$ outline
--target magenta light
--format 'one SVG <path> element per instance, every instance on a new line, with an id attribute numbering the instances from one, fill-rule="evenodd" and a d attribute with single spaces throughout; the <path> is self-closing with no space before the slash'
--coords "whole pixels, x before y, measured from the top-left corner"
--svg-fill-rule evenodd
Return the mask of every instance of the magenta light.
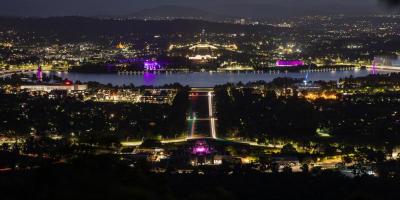
<path id="1" fill-rule="evenodd" d="M 201 153 L 206 151 L 206 148 L 204 147 L 199 147 L 195 149 L 195 152 Z"/>
<path id="2" fill-rule="evenodd" d="M 279 67 L 291 67 L 304 66 L 305 63 L 303 61 L 299 60 L 279 60 L 276 62 L 276 66 Z"/>
<path id="3" fill-rule="evenodd" d="M 37 72 L 36 74 L 37 78 L 39 81 L 43 79 L 42 78 L 43 74 L 42 69 L 40 65 L 38 65 Z"/>
<path id="4" fill-rule="evenodd" d="M 195 145 L 192 149 L 192 154 L 199 155 L 203 155 L 212 153 L 211 152 L 211 150 L 205 141 L 197 141 Z"/>
<path id="5" fill-rule="evenodd" d="M 145 70 L 149 70 L 152 71 L 161 69 L 161 65 L 158 62 L 154 61 L 145 61 L 144 64 L 144 68 Z"/>
<path id="6" fill-rule="evenodd" d="M 374 76 L 377 72 L 377 68 L 376 63 L 377 62 L 373 61 L 372 69 L 372 73 Z"/>
<path id="7" fill-rule="evenodd" d="M 145 72 L 143 75 L 144 84 L 147 85 L 154 85 L 155 83 L 155 81 L 157 77 L 157 75 L 151 72 Z"/>

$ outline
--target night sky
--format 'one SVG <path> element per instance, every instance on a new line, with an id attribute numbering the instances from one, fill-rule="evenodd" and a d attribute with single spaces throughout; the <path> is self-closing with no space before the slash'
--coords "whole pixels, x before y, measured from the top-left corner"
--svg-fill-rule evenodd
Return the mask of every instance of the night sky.
<path id="1" fill-rule="evenodd" d="M 192 7 L 215 13 L 222 12 L 223 15 L 230 14 L 226 7 L 231 8 L 234 16 L 249 15 L 245 12 L 243 13 L 233 8 L 243 6 L 250 11 L 252 6 L 256 6 L 260 5 L 273 7 L 274 6 L 290 6 L 305 10 L 305 12 L 311 8 L 315 10 L 320 9 L 322 11 L 328 7 L 332 6 L 339 10 L 342 8 L 347 10 L 366 11 L 379 8 L 382 9 L 386 6 L 379 1 L 399 1 L 397 0 L 1 0 L 0 15 L 33 16 L 52 16 L 75 15 L 93 16 L 94 15 L 126 15 L 131 14 L 143 9 L 150 8 L 162 5 L 175 5 Z"/>

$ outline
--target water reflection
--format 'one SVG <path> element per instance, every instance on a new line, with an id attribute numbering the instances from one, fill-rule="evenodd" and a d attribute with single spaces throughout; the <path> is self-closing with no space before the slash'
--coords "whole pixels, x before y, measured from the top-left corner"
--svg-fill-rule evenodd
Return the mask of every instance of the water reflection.
<path id="1" fill-rule="evenodd" d="M 154 85 L 154 83 L 157 77 L 157 75 L 153 73 L 149 72 L 145 72 L 143 75 L 144 85 Z"/>

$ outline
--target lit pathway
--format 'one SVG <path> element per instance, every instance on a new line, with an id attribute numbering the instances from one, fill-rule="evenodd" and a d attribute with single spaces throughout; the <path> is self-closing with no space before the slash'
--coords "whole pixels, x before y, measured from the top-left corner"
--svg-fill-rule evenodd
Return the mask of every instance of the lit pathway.
<path id="1" fill-rule="evenodd" d="M 214 92 L 212 88 L 192 88 L 192 92 L 191 90 L 189 97 L 207 97 L 208 109 L 208 117 L 206 117 L 200 118 L 195 115 L 197 115 L 195 111 L 190 111 L 192 112 L 188 118 L 187 119 L 189 123 L 190 121 L 190 132 L 188 136 L 188 138 L 194 138 L 196 134 L 196 122 L 201 121 L 209 121 L 210 131 L 210 137 L 216 139 L 217 139 L 216 126 L 216 120 L 217 120 L 214 115 L 214 111 L 213 100 Z"/>

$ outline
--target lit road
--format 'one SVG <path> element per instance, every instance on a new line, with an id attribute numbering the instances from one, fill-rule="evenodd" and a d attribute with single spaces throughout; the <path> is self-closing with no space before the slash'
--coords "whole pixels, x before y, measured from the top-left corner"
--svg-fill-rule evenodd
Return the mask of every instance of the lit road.
<path id="1" fill-rule="evenodd" d="M 246 144 L 252 146 L 264 147 L 275 148 L 282 148 L 282 145 L 275 145 L 269 144 L 265 145 L 256 143 L 257 142 L 246 141 L 236 138 L 224 139 L 218 138 L 216 129 L 216 125 L 217 119 L 214 115 L 214 106 L 213 102 L 214 92 L 212 88 L 192 88 L 192 89 L 189 95 L 189 100 L 191 101 L 191 105 L 189 109 L 187 120 L 188 124 L 188 135 L 186 138 L 172 139 L 161 140 L 161 142 L 165 144 L 172 143 L 178 143 L 185 142 L 190 139 L 203 138 L 211 138 L 219 140 L 239 143 Z M 122 146 L 137 146 L 141 145 L 142 141 L 128 141 L 124 142 L 121 142 Z"/>
<path id="2" fill-rule="evenodd" d="M 213 138 L 221 141 L 225 141 L 239 143 L 246 144 L 251 146 L 264 147 L 275 148 L 279 149 L 283 147 L 283 145 L 278 145 L 266 144 L 268 145 L 263 144 L 259 144 L 255 142 L 252 142 L 235 139 L 229 139 Z M 198 139 L 205 138 L 211 138 L 209 137 L 189 137 L 185 138 L 169 139 L 161 140 L 161 143 L 166 144 L 176 143 L 180 143 L 185 142 L 191 139 L 200 138 Z M 142 143 L 142 141 L 124 141 L 126 142 L 121 142 L 121 145 L 126 147 L 129 146 L 140 146 Z"/>
<path id="3" fill-rule="evenodd" d="M 189 126 L 189 133 L 188 138 L 209 137 L 216 139 L 217 138 L 216 127 L 216 120 L 217 120 L 214 116 L 214 112 L 213 99 L 214 93 L 212 88 L 192 88 L 192 89 L 189 95 L 189 99 L 191 103 L 191 107 L 189 109 L 189 115 L 187 119 Z"/>
<path id="4" fill-rule="evenodd" d="M 176 139 L 169 139 L 161 140 L 161 143 L 165 144 L 176 143 L 186 142 L 189 139 L 187 138 L 178 138 Z M 126 142 L 121 142 L 121 145 L 125 147 L 134 146 L 140 146 L 142 143 L 142 141 L 124 141 Z"/>

